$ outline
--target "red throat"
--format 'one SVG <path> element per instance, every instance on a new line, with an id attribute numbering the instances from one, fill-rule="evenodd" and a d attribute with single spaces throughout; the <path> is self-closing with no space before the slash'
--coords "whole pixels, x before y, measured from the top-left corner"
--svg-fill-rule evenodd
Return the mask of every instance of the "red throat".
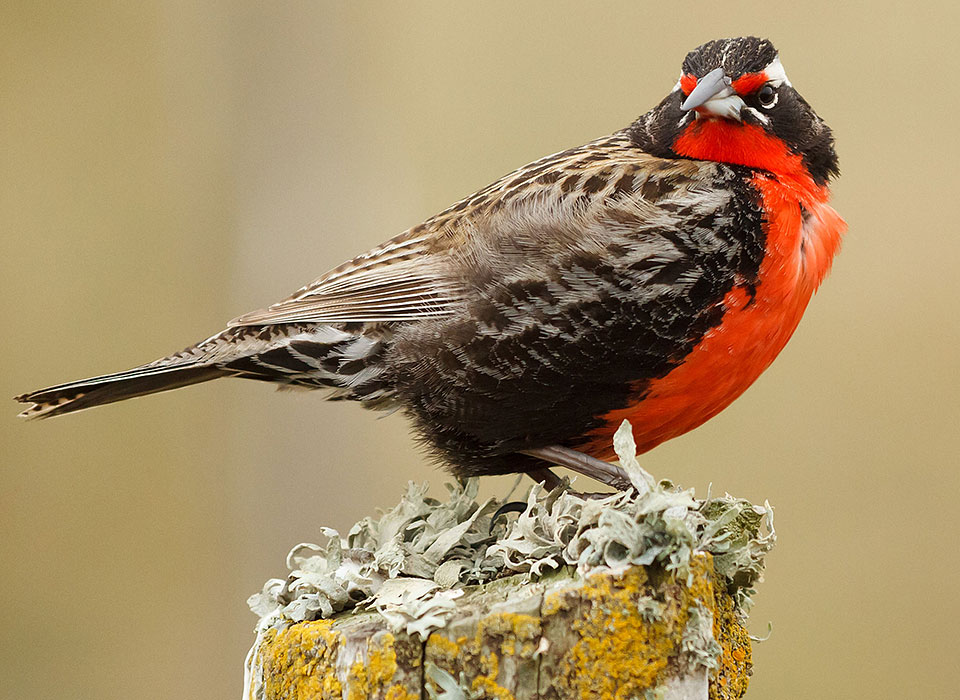
<path id="1" fill-rule="evenodd" d="M 700 160 L 708 160 L 740 165 L 766 170 L 796 181 L 810 187 L 815 187 L 800 156 L 791 152 L 784 142 L 758 126 L 722 119 L 695 119 L 674 142 L 674 150 L 677 154 Z"/>

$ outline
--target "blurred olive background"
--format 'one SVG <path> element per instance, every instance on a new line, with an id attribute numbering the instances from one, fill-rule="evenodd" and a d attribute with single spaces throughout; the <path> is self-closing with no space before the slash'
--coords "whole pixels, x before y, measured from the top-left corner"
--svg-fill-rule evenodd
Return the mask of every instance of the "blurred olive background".
<path id="1" fill-rule="evenodd" d="M 833 192 L 851 230 L 833 273 L 781 358 L 741 400 L 706 426 L 650 453 L 643 462 L 657 476 L 775 504 L 780 537 L 751 621 L 757 635 L 773 620 L 773 637 L 756 648 L 751 698 L 956 698 L 951 663 L 957 652 L 960 409 L 957 190 L 960 180 L 955 122 L 960 101 L 951 77 L 959 64 L 957 6 L 946 1 L 909 9 L 903 3 L 727 4 L 532 2 L 283 3 L 170 1 L 46 3 L 6 0 L 0 7 L 0 396 L 133 366 L 207 337 L 233 316 L 277 300 L 323 272 L 522 164 L 622 127 L 672 89 L 686 51 L 711 38 L 753 33 L 774 39 L 793 83 L 835 130 L 844 173 Z M 354 405 L 324 404 L 319 394 L 278 393 L 257 382 L 218 382 L 42 423 L 20 424 L 13 401 L 0 419 L 0 696 L 7 698 L 237 698 L 254 619 L 244 602 L 269 576 L 283 576 L 287 549 L 395 502 L 408 479 L 430 480 L 437 491 L 445 476 L 422 463 L 399 414 L 382 420 Z M 511 479 L 491 479 L 485 488 L 504 491 Z"/>

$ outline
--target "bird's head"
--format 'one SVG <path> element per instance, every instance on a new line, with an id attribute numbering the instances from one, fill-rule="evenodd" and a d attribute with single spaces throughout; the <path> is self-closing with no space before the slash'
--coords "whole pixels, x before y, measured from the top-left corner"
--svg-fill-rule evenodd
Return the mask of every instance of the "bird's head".
<path id="1" fill-rule="evenodd" d="M 839 173 L 831 130 L 792 86 L 787 77 L 776 50 L 770 41 L 752 36 L 711 41 L 691 51 L 683 61 L 681 77 L 671 92 L 658 106 L 638 119 L 628 130 L 632 138 L 649 153 L 662 157 L 685 157 L 731 163 L 767 170 L 778 174 L 807 175 L 820 186 Z"/>

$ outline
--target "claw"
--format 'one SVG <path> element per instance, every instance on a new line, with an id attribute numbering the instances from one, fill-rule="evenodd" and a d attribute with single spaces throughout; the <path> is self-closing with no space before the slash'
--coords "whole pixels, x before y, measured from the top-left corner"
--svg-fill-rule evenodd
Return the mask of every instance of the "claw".
<path id="1" fill-rule="evenodd" d="M 527 502 L 518 501 L 505 503 L 492 514 L 489 529 L 489 533 L 492 533 L 498 519 L 505 514 L 513 512 L 520 513 L 524 512 L 527 506 Z"/>

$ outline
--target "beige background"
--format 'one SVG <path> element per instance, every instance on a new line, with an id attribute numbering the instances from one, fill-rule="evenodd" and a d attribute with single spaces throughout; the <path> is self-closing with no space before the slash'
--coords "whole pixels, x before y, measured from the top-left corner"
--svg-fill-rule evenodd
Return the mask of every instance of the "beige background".
<path id="1" fill-rule="evenodd" d="M 652 452 L 643 462 L 656 475 L 774 503 L 780 537 L 752 620 L 758 634 L 773 620 L 774 636 L 757 648 L 751 698 L 957 698 L 958 550 L 960 339 L 957 203 L 958 17 L 954 2 L 907 10 L 905 3 L 680 5 L 673 3 L 288 3 L 234 2 L 42 3 L 6 0 L 0 8 L 0 396 L 140 364 L 206 336 L 232 316 L 261 306 L 527 161 L 620 128 L 671 89 L 686 51 L 710 38 L 756 32 L 774 39 L 793 82 L 836 131 L 843 172 L 834 199 L 851 228 L 833 274 L 779 361 L 740 401 L 706 426 Z M 243 601 L 269 577 L 282 574 L 286 549 L 396 501 L 406 479 L 444 479 L 420 461 L 400 416 L 380 420 L 358 408 L 238 381 L 219 382 L 39 424 L 17 423 L 12 401 L 0 419 L 0 696 L 7 698 L 235 698 L 240 691 L 241 665 L 254 621 Z"/>

